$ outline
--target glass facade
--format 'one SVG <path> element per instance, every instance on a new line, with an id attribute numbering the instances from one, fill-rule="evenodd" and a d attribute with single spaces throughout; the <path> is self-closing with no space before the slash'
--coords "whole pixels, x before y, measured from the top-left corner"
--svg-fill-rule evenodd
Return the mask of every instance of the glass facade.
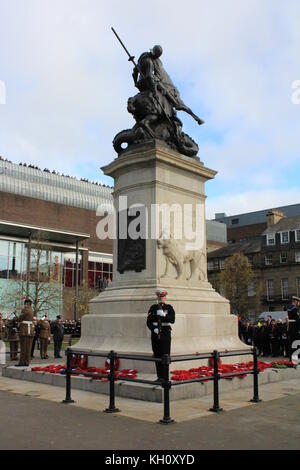
<path id="1" fill-rule="evenodd" d="M 5 279 L 9 279 L 18 280 L 22 278 L 22 274 L 25 270 L 26 273 L 26 260 L 24 261 L 24 253 L 26 249 L 24 244 L 18 242 L 12 241 L 0 240 L 0 278 Z"/>
<path id="2" fill-rule="evenodd" d="M 49 318 L 55 319 L 56 315 L 63 313 L 63 292 L 65 288 L 74 288 L 76 280 L 76 258 L 74 252 L 63 253 L 46 248 L 42 245 L 38 247 L 34 244 L 31 249 L 30 264 L 29 287 L 30 297 L 38 307 L 38 317 L 47 312 Z M 0 239 L 0 312 L 6 316 L 16 309 L 19 314 L 23 306 L 23 301 L 27 294 L 27 247 L 25 243 Z M 88 264 L 88 277 L 89 287 L 100 290 L 106 288 L 112 279 L 113 267 L 112 263 L 101 258 L 101 254 L 94 253 Z M 82 257 L 79 253 L 78 284 L 82 284 Z"/>
<path id="3" fill-rule="evenodd" d="M 107 286 L 107 282 L 112 280 L 112 272 L 113 266 L 111 263 L 107 263 L 99 262 L 89 261 L 88 266 L 88 272 L 89 286 L 92 288 L 101 289 Z"/>
<path id="4" fill-rule="evenodd" d="M 69 288 L 75 287 L 76 275 L 76 267 L 75 256 L 72 254 L 65 254 L 64 257 L 63 274 L 63 278 L 62 280 L 64 287 Z M 82 279 L 82 258 L 80 254 L 79 256 L 78 277 L 78 283 L 80 286 Z"/>
<path id="5" fill-rule="evenodd" d="M 29 294 L 37 306 L 39 316 L 47 313 L 49 317 L 54 319 L 56 315 L 62 313 L 63 291 L 62 281 L 63 275 L 63 253 L 51 251 L 42 247 L 37 248 L 33 246 L 31 250 L 30 263 L 29 288 Z M 0 240 L 0 308 L 5 317 L 16 310 L 19 314 L 23 306 L 23 301 L 27 294 L 27 258 L 28 254 L 26 244 L 11 240 Z"/>

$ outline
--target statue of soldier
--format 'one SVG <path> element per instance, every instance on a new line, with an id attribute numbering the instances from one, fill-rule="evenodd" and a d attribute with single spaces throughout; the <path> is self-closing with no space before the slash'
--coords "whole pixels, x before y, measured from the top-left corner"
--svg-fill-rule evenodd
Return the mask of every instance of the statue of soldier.
<path id="1" fill-rule="evenodd" d="M 157 303 L 152 305 L 149 310 L 147 320 L 147 325 L 151 332 L 151 339 L 153 354 L 155 358 L 161 358 L 166 354 L 170 355 L 171 345 L 171 324 L 174 324 L 175 320 L 175 312 L 173 306 L 166 303 L 167 290 L 158 289 L 156 292 L 157 299 Z M 163 367 L 161 363 L 156 362 L 157 382 L 161 382 L 163 378 Z"/>
<path id="2" fill-rule="evenodd" d="M 184 155 L 191 157 L 196 157 L 199 148 L 196 142 L 182 130 L 183 124 L 177 116 L 177 111 L 184 111 L 194 118 L 199 125 L 204 123 L 183 101 L 178 90 L 175 86 L 160 60 L 163 50 L 160 45 L 156 45 L 148 52 L 142 53 L 135 64 L 134 57 L 130 55 L 115 31 L 113 30 L 114 33 L 134 65 L 133 76 L 134 83 L 139 92 L 138 94 L 128 99 L 127 109 L 133 116 L 136 122 L 132 129 L 127 129 L 120 132 L 116 135 L 113 141 L 114 150 L 119 154 L 127 150 L 128 147 L 149 141 L 157 140 L 163 142 L 172 149 Z M 126 149 L 123 144 L 127 144 Z"/>
<path id="3" fill-rule="evenodd" d="M 16 366 L 29 366 L 31 358 L 32 343 L 34 335 L 33 312 L 31 305 L 32 305 L 32 301 L 30 299 L 26 299 L 24 303 L 24 307 L 21 314 L 19 318 L 19 327 L 20 345 L 21 349 L 19 362 Z"/>
<path id="4" fill-rule="evenodd" d="M 136 87 L 142 92 L 147 90 L 152 92 L 160 102 L 161 107 L 165 110 L 166 114 L 171 118 L 176 117 L 176 110 L 184 111 L 193 117 L 200 126 L 204 121 L 194 114 L 190 108 L 185 105 L 181 98 L 178 90 L 175 86 L 170 77 L 164 68 L 160 58 L 163 52 L 161 45 L 155 45 L 150 51 L 142 53 L 138 60 L 138 63 L 133 72 L 133 79 Z"/>

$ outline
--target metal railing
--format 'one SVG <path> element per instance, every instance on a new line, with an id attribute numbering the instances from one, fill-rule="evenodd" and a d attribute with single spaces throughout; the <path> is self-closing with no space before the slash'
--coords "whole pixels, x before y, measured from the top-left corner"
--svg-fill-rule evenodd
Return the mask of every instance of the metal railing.
<path id="1" fill-rule="evenodd" d="M 62 403 L 75 403 L 71 396 L 71 379 L 72 375 L 82 375 L 87 377 L 100 378 L 106 378 L 109 382 L 109 406 L 104 411 L 107 413 L 115 413 L 120 411 L 115 405 L 115 380 L 159 386 L 163 387 L 163 418 L 158 422 L 161 424 L 170 424 L 175 422 L 170 415 L 170 391 L 172 387 L 179 385 L 193 383 L 200 383 L 209 381 L 213 381 L 213 406 L 208 410 L 217 413 L 223 411 L 219 403 L 219 381 L 222 379 L 248 375 L 253 375 L 253 397 L 250 401 L 256 403 L 260 402 L 258 386 L 258 357 L 257 348 L 255 347 L 249 350 L 219 351 L 215 350 L 211 353 L 197 353 L 190 355 L 184 355 L 170 356 L 166 354 L 161 358 L 135 354 L 124 354 L 111 351 L 108 353 L 103 353 L 75 350 L 68 348 L 65 352 L 67 357 L 66 378 L 66 396 Z M 149 362 L 161 363 L 163 368 L 163 379 L 158 381 L 126 377 L 116 377 L 115 370 L 115 359 L 125 359 Z M 174 382 L 170 381 L 170 364 L 173 363 L 187 361 L 200 360 L 203 359 L 213 359 L 213 375 Z M 108 358 L 110 362 L 110 367 L 109 374 L 97 374 L 89 372 L 71 370 L 71 358 L 72 354 Z M 222 357 L 230 357 L 239 356 L 253 354 L 253 369 L 239 372 L 231 372 L 220 375 L 219 366 L 219 359 Z"/>

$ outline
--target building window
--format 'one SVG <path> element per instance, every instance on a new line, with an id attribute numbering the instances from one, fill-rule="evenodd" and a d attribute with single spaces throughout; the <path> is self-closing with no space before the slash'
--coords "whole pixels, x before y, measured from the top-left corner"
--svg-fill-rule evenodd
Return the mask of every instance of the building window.
<path id="1" fill-rule="evenodd" d="M 284 300 L 288 299 L 288 280 L 287 278 L 283 278 L 282 280 L 281 278 L 281 289 L 282 299 Z"/>
<path id="2" fill-rule="evenodd" d="M 300 230 L 298 229 L 296 229 L 295 232 L 295 240 L 296 242 L 300 242 Z"/>
<path id="3" fill-rule="evenodd" d="M 220 265 L 219 263 L 220 269 L 221 270 L 223 270 L 225 267 L 225 260 L 224 259 L 220 259 Z"/>
<path id="4" fill-rule="evenodd" d="M 8 241 L 0 240 L 0 278 L 5 278 L 6 280 L 8 276 L 8 272 L 9 248 L 9 243 Z"/>
<path id="5" fill-rule="evenodd" d="M 300 263 L 300 251 L 296 251 L 295 254 L 295 261 L 296 263 Z"/>
<path id="6" fill-rule="evenodd" d="M 9 251 L 9 262 L 8 277 L 11 279 L 19 280 L 21 279 L 22 267 L 22 254 L 23 244 L 14 242 L 10 242 Z"/>
<path id="7" fill-rule="evenodd" d="M 89 261 L 88 266 L 88 273 L 89 285 L 91 288 L 95 288 L 102 289 L 107 287 L 109 282 L 112 280 L 112 275 L 113 265 L 110 263 L 105 263 L 99 262 Z"/>
<path id="8" fill-rule="evenodd" d="M 268 279 L 267 282 L 267 299 L 269 300 L 273 300 L 274 296 L 273 281 L 272 279 Z"/>
<path id="9" fill-rule="evenodd" d="M 254 283 L 255 282 L 251 281 L 248 286 L 248 296 L 251 297 L 255 295 L 254 287 Z"/>
<path id="10" fill-rule="evenodd" d="M 253 266 L 254 259 L 254 255 L 247 255 L 248 261 L 251 266 Z"/>
<path id="11" fill-rule="evenodd" d="M 239 223 L 239 219 L 237 218 L 235 218 L 231 220 L 231 225 L 237 225 Z"/>
<path id="12" fill-rule="evenodd" d="M 300 277 L 297 277 L 296 280 L 296 288 L 297 296 L 300 296 Z"/>
<path id="13" fill-rule="evenodd" d="M 213 271 L 214 267 L 214 262 L 212 261 L 208 261 L 208 271 Z"/>
<path id="14" fill-rule="evenodd" d="M 208 262 L 208 270 L 211 271 L 216 271 L 220 269 L 219 260 L 217 259 L 213 260 L 212 260 Z"/>
<path id="15" fill-rule="evenodd" d="M 288 259 L 288 254 L 287 252 L 283 252 L 281 253 L 280 254 L 280 263 L 287 263 Z"/>
<path id="16" fill-rule="evenodd" d="M 285 244 L 289 243 L 289 232 L 287 231 L 283 231 L 285 232 L 280 232 L 280 240 L 281 244 Z"/>
<path id="17" fill-rule="evenodd" d="M 267 245 L 275 245 L 275 234 L 273 233 L 268 233 L 267 236 Z"/>
<path id="18" fill-rule="evenodd" d="M 64 286 L 69 288 L 74 287 L 75 287 L 76 277 L 76 267 L 75 256 L 70 255 L 66 254 L 65 256 L 64 265 L 64 277 L 63 275 Z M 80 286 L 81 278 L 81 265 L 82 267 L 81 259 L 81 255 L 79 255 L 78 272 L 78 283 Z"/>
<path id="19" fill-rule="evenodd" d="M 272 254 L 269 254 L 265 256 L 265 265 L 272 265 Z"/>

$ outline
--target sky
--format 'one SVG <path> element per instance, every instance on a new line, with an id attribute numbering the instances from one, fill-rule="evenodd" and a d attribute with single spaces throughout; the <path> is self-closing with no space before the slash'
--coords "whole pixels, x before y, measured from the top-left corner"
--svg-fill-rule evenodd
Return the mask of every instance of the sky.
<path id="1" fill-rule="evenodd" d="M 111 25 L 115 28 L 131 53 L 137 57 L 158 43 L 164 50 L 161 58 L 165 68 L 180 91 L 182 99 L 206 123 L 199 127 L 188 114 L 178 113 L 184 124 L 184 129 L 199 145 L 199 156 L 204 165 L 217 171 L 215 179 L 206 183 L 206 216 L 213 219 L 215 213 L 223 212 L 230 215 L 292 204 L 300 203 L 300 95 L 295 87 L 300 87 L 300 6 L 299 0 L 188 0 L 184 2 L 176 0 L 109 0 L 0 0 L 0 155 L 16 163 L 23 162 L 112 185 L 113 181 L 99 169 L 117 157 L 111 144 L 116 133 L 135 124 L 126 109 L 128 97 L 136 94 L 131 75 L 132 66 L 111 31 Z"/>

